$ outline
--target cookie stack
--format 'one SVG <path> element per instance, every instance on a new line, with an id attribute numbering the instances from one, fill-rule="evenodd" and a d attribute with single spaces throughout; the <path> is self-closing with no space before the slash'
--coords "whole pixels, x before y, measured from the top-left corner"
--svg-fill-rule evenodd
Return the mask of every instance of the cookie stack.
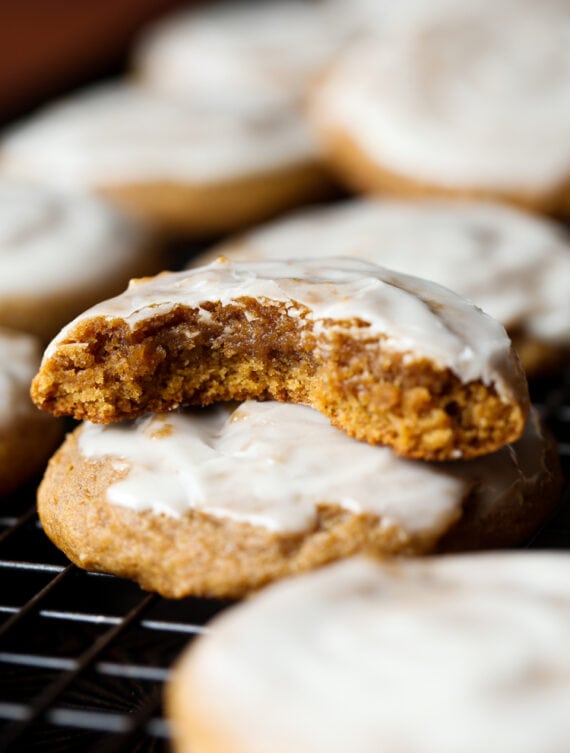
<path id="1" fill-rule="evenodd" d="M 125 293 L 95 306 L 66 326 L 48 348 L 31 394 L 42 409 L 91 421 L 74 432 L 51 461 L 38 495 L 39 511 L 46 533 L 80 566 L 121 574 L 165 595 L 240 596 L 272 580 L 359 552 L 377 554 L 423 554 L 435 550 L 512 544 L 526 539 L 553 505 L 560 485 L 554 450 L 535 416 L 529 420 L 526 380 L 503 327 L 472 304 L 440 286 L 357 260 L 232 262 L 222 258 L 201 268 L 134 281 Z"/>
<path id="2" fill-rule="evenodd" d="M 562 485 L 556 447 L 529 404 L 526 378 L 558 367 L 570 354 L 570 252 L 567 237 L 555 223 L 527 211 L 568 217 L 570 206 L 570 13 L 566 0 L 404 0 L 400 1 L 282 0 L 264 4 L 227 2 L 189 11 L 152 29 L 135 50 L 131 76 L 70 97 L 13 128 L 0 143 L 0 171 L 3 175 L 103 195 L 167 235 L 193 240 L 242 228 L 332 192 L 332 183 L 369 195 L 291 217 L 223 241 L 179 271 L 131 281 L 126 292 L 96 304 L 65 325 L 46 350 L 31 393 L 39 409 L 82 421 L 52 458 L 38 493 L 39 514 L 46 534 L 80 567 L 123 576 L 167 597 L 195 596 L 237 598 L 268 588 L 222 619 L 179 664 L 167 697 L 177 751 L 197 753 L 342 753 L 476 753 L 496 749 L 521 753 L 566 753 L 570 694 L 568 556 L 452 553 L 517 545 L 529 539 L 555 506 Z M 14 342 L 0 338 L 0 359 L 15 366 L 0 382 L 31 379 L 29 364 L 19 369 Z M 12 234 L 18 241 L 66 212 L 40 209 Z M 68 289 L 55 289 L 59 327 L 79 307 Z M 80 248 L 97 212 L 92 208 L 80 221 L 69 247 Z M 27 319 L 47 338 L 57 318 L 33 312 Z M 47 284 L 66 277 L 68 261 L 40 268 Z M 3 426 L 0 422 L 0 494 L 2 465 L 18 466 L 23 448 L 4 462 Z M 12 297 L 0 312 L 24 316 Z M 97 299 L 117 292 L 100 286 Z"/>

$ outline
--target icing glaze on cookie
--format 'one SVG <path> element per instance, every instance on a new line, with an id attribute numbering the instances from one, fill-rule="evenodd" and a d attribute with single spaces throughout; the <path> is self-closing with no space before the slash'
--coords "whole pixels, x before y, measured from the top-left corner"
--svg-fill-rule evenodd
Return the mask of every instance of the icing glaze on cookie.
<path id="1" fill-rule="evenodd" d="M 10 425 L 16 419 L 22 415 L 33 413 L 40 415 L 34 406 L 29 396 L 30 384 L 37 370 L 40 359 L 40 350 L 39 343 L 31 336 L 13 332 L 0 327 L 0 429 Z"/>
<path id="2" fill-rule="evenodd" d="M 520 329 L 547 342 L 570 344 L 570 296 L 567 289 L 570 276 L 570 244 L 560 228 L 552 223 L 499 204 L 433 201 L 411 202 L 354 200 L 331 208 L 306 211 L 294 217 L 273 223 L 221 248 L 220 252 L 235 260 L 274 260 L 294 257 L 302 252 L 305 257 L 354 256 L 405 273 L 424 277 L 447 287 L 475 303 L 510 329 Z"/>
<path id="3" fill-rule="evenodd" d="M 135 55 L 135 68 L 142 73 L 145 83 L 159 90 L 226 107 L 228 100 L 253 109 L 295 104 L 303 98 L 315 78 L 336 54 L 349 32 L 338 13 L 331 13 L 326 3 L 308 2 L 304 0 L 282 0 L 266 3 L 246 2 L 220 2 L 174 15 L 153 28 L 142 41 Z"/>
<path id="4" fill-rule="evenodd" d="M 203 107 L 156 95 L 132 86 L 115 83 L 99 86 L 55 104 L 14 129 L 5 137 L 0 154 L 4 174 L 42 180 L 62 187 L 103 186 L 142 181 L 178 181 L 198 184 L 222 181 L 311 161 L 316 157 L 313 141 L 300 117 L 290 109 L 275 108 L 253 113 L 231 102 L 224 108 Z"/>
<path id="5" fill-rule="evenodd" d="M 175 673 L 177 709 L 187 708 L 189 727 L 194 719 L 202 733 L 219 728 L 216 740 L 236 741 L 230 750 L 331 753 L 393 751 L 401 753 L 473 753 L 500 749 L 522 753 L 565 753 L 570 733 L 570 660 L 567 648 L 570 637 L 570 555 L 532 552 L 406 560 L 384 564 L 359 557 L 271 587 L 254 599 L 218 618 L 210 633 L 187 653 Z M 207 750 L 197 739 L 192 749 Z"/>
<path id="6" fill-rule="evenodd" d="M 497 3 L 444 2 L 412 3 L 405 23 L 376 26 L 377 38 L 357 48 L 341 62 L 325 84 L 314 107 L 315 119 L 324 128 L 340 128 L 353 138 L 374 163 L 411 178 L 443 186 L 508 190 L 553 190 L 568 180 L 570 165 L 570 143 L 567 136 L 570 126 L 570 6 L 564 0 L 522 0 Z"/>
<path id="7" fill-rule="evenodd" d="M 139 226 L 129 221 L 105 203 L 91 196 L 59 193 L 43 187 L 21 184 L 0 180 L 0 297 L 28 296 L 32 298 L 51 292 L 64 291 L 68 288 L 73 290 L 122 267 L 129 258 L 137 259 L 143 242 L 143 233 Z"/>
<path id="8" fill-rule="evenodd" d="M 317 333 L 340 327 L 350 327 L 337 322 L 360 320 L 368 323 L 369 327 L 351 327 L 356 337 L 384 335 L 383 347 L 410 354 L 410 361 L 424 356 L 444 368 L 449 368 L 465 382 L 480 379 L 495 386 L 500 395 L 512 397 L 513 386 L 521 383 L 510 352 L 510 342 L 503 327 L 474 306 L 446 289 L 421 279 L 397 273 L 357 259 L 332 259 L 253 262 L 231 262 L 221 258 L 210 264 L 193 270 L 162 274 L 152 278 L 132 281 L 125 293 L 93 307 L 65 327 L 46 350 L 44 363 L 80 322 L 92 317 L 122 318 L 132 327 L 177 305 L 195 308 L 208 301 L 218 301 L 225 305 L 250 297 L 285 304 L 291 317 L 305 316 L 314 320 Z M 204 318 L 211 315 L 202 309 Z"/>
<path id="9" fill-rule="evenodd" d="M 436 465 L 404 460 L 394 455 L 390 449 L 356 441 L 331 425 L 326 418 L 309 407 L 284 403 L 248 401 L 232 409 L 221 406 L 185 412 L 151 415 L 132 422 L 106 425 L 84 424 L 79 436 L 79 448 L 84 457 L 92 459 L 108 458 L 118 471 L 129 469 L 126 477 L 112 484 L 107 491 L 108 501 L 140 511 L 149 510 L 178 517 L 193 508 L 215 516 L 232 518 L 279 532 L 304 532 L 315 526 L 319 504 L 337 505 L 353 513 L 377 515 L 387 526 L 397 526 L 412 535 L 441 535 L 460 517 L 463 500 L 477 488 L 477 503 L 483 511 L 500 506 L 503 499 L 517 497 L 522 501 L 528 486 L 544 469 L 542 462 L 543 439 L 537 418 L 532 416 L 522 440 L 476 461 Z"/>

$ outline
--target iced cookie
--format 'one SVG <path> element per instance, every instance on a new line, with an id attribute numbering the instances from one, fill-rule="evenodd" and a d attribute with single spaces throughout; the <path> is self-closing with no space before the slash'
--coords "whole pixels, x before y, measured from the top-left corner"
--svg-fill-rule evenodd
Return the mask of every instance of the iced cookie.
<path id="1" fill-rule="evenodd" d="M 47 349 L 32 391 L 36 405 L 57 415 L 68 414 L 102 424 L 190 404 L 204 405 L 223 400 L 268 399 L 310 404 L 351 435 L 371 443 L 391 445 L 399 455 L 441 460 L 485 454 L 521 436 L 528 408 L 526 381 L 503 327 L 474 306 L 442 287 L 358 260 L 343 259 L 279 262 L 230 262 L 222 258 L 207 266 L 132 282 L 125 293 L 91 308 L 64 328 Z"/>
<path id="2" fill-rule="evenodd" d="M 128 219 L 104 202 L 86 195 L 65 193 L 42 187 L 0 180 L 0 324 L 40 336 L 45 341 L 51 339 L 63 325 L 87 307 L 122 290 L 131 277 L 157 272 L 162 266 L 157 243 L 142 226 Z"/>
<path id="3" fill-rule="evenodd" d="M 427 753 L 478 753 L 499 748 L 520 753 L 566 753 L 570 730 L 570 660 L 567 648 L 570 637 L 570 556 L 565 553 L 507 553 L 450 557 L 383 564 L 360 558 L 275 586 L 215 619 L 207 635 L 195 641 L 176 667 L 166 696 L 176 753 L 291 753 L 378 753 Z"/>
<path id="4" fill-rule="evenodd" d="M 47 535 L 79 566 L 132 578 L 145 587 L 172 598 L 189 595 L 240 596 L 271 581 L 362 551 L 377 555 L 412 554 L 517 544 L 529 537 L 554 506 L 561 486 L 555 446 L 543 434 L 537 417 L 532 415 L 521 441 L 480 459 L 435 465 L 398 458 L 390 449 L 359 442 L 331 426 L 324 416 L 309 407 L 275 402 L 248 401 L 236 407 L 219 406 L 143 417 L 134 421 L 105 426 L 86 423 L 72 434 L 51 462 L 38 495 L 40 517 Z"/>
<path id="5" fill-rule="evenodd" d="M 37 369 L 40 359 L 40 346 L 35 338 L 0 327 L 0 497 L 6 495 L 41 471 L 62 436 L 62 428 L 60 422 L 36 409 L 29 397 L 30 383 Z"/>
<path id="6" fill-rule="evenodd" d="M 0 144 L 0 171 L 8 175 L 67 188 L 96 190 L 163 229 L 189 235 L 216 234 L 247 225 L 325 193 L 325 179 L 316 158 L 316 147 L 305 125 L 294 111 L 277 107 L 259 112 L 251 112 L 237 102 L 230 102 L 223 108 L 180 101 L 132 86 L 115 83 L 96 87 L 53 105 L 12 129 Z"/>
<path id="7" fill-rule="evenodd" d="M 570 358 L 570 243 L 566 232 L 555 224 L 500 204 L 434 200 L 419 202 L 378 201 L 361 199 L 323 209 L 310 210 L 271 224 L 217 247 L 193 262 L 202 263 L 223 254 L 232 260 L 273 260 L 302 256 L 309 259 L 333 256 L 358 257 L 404 273 L 417 275 L 444 285 L 477 304 L 506 327 L 528 374 L 542 371 Z"/>
<path id="8" fill-rule="evenodd" d="M 145 86 L 180 97 L 226 106 L 228 101 L 238 101 L 240 106 L 255 110 L 266 108 L 299 106 L 318 77 L 333 59 L 351 34 L 346 22 L 347 13 L 324 2 L 318 3 L 305 0 L 278 0 L 274 2 L 260 3 L 253 0 L 238 2 L 226 0 L 182 11 L 162 21 L 147 32 L 134 53 L 134 72 Z"/>
<path id="9" fill-rule="evenodd" d="M 337 63 L 317 93 L 312 109 L 314 123 L 332 163 L 351 186 L 364 191 L 409 195 L 434 194 L 468 197 L 498 198 L 541 211 L 567 213 L 570 207 L 570 143 L 567 137 L 570 126 L 570 5 L 562 0 L 507 0 L 499 3 L 438 0 L 431 3 L 407 3 L 406 23 L 376 25 L 376 39 L 358 45 Z"/>

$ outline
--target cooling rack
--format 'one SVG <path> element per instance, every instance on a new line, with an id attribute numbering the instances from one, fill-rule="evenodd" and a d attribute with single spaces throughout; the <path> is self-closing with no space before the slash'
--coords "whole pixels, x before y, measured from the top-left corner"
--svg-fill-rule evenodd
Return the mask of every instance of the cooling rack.
<path id="1" fill-rule="evenodd" d="M 4 501 L 0 510 L 0 751 L 67 753 L 169 752 L 169 729 L 161 710 L 162 690 L 173 661 L 189 641 L 205 631 L 209 620 L 228 605 L 222 601 L 197 599 L 169 601 L 143 591 L 131 583 L 110 576 L 83 572 L 72 565 L 44 536 L 34 510 L 35 485 Z M 558 377 L 531 385 L 533 400 L 558 440 L 566 484 L 557 515 L 530 543 L 533 548 L 570 548 L 570 369 Z"/>

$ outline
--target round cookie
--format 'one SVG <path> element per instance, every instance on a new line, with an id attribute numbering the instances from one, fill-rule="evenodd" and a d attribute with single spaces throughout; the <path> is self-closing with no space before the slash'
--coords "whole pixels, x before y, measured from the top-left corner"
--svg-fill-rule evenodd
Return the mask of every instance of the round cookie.
<path id="1" fill-rule="evenodd" d="M 230 102 L 223 108 L 177 100 L 125 84 L 113 83 L 92 88 L 47 108 L 7 133 L 0 146 L 0 170 L 7 175 L 74 189 L 93 189 L 167 231 L 193 235 L 217 234 L 248 225 L 285 209 L 326 194 L 326 181 L 317 160 L 315 144 L 300 116 L 291 109 L 277 107 L 252 113 L 238 102 Z"/>
<path id="2" fill-rule="evenodd" d="M 344 753 L 348 748 L 355 753 L 426 753 L 473 753 L 500 748 L 519 753 L 565 753 L 570 733 L 570 662 L 566 648 L 570 639 L 569 554 L 536 552 L 451 557 L 380 564 L 361 557 L 273 587 L 216 618 L 207 634 L 191 645 L 176 667 L 166 697 L 176 753 L 291 753 Z"/>
<path id="3" fill-rule="evenodd" d="M 40 345 L 34 337 L 16 332 L 0 327 L 0 497 L 6 496 L 41 470 L 63 435 L 61 423 L 57 420 L 36 409 L 29 397 L 29 387 L 40 360 Z"/>
<path id="4" fill-rule="evenodd" d="M 273 260 L 301 256 L 312 259 L 333 256 L 357 257 L 405 273 L 431 279 L 474 302 L 504 325 L 513 341 L 527 373 L 535 374 L 567 360 L 570 354 L 570 296 L 567 289 L 570 276 L 570 244 L 567 234 L 556 224 L 503 205 L 483 202 L 460 202 L 433 200 L 419 202 L 361 199 L 320 209 L 309 210 L 273 223 L 216 247 L 191 263 L 200 264 L 222 255 L 234 260 Z"/>
<path id="5" fill-rule="evenodd" d="M 147 31 L 134 53 L 134 71 L 145 86 L 180 97 L 226 106 L 228 102 L 237 101 L 241 107 L 256 110 L 279 107 L 298 107 L 321 72 L 329 65 L 350 34 L 345 22 L 347 14 L 331 8 L 326 2 L 317 3 L 304 0 L 278 0 L 274 2 L 260 3 L 253 0 L 238 2 L 228 0 L 209 4 L 201 8 L 192 8 L 168 17 Z"/>
<path id="6" fill-rule="evenodd" d="M 438 0 L 432 3 L 404 3 L 405 21 L 376 26 L 374 39 L 361 44 L 339 61 L 315 96 L 311 114 L 332 164 L 350 185 L 367 192 L 497 198 L 545 212 L 567 213 L 570 206 L 570 147 L 567 136 L 570 125 L 570 7 L 565 0 L 506 0 L 500 3 Z"/>
<path id="7" fill-rule="evenodd" d="M 111 206 L 98 199 L 86 195 L 65 193 L 42 187 L 0 179 L 0 325 L 32 333 L 45 340 L 51 339 L 62 326 L 84 309 L 100 300 L 119 293 L 131 277 L 154 273 L 162 267 L 157 244 L 146 229 L 119 213 Z"/>
<path id="8" fill-rule="evenodd" d="M 466 458 L 491 452 L 521 436 L 528 410 L 528 395 L 525 377 L 503 327 L 473 305 L 441 286 L 355 259 L 325 259 L 314 261 L 231 262 L 222 258 L 204 267 L 132 282 L 125 293 L 93 307 L 66 326 L 48 347 L 32 388 L 33 400 L 46 411 L 101 423 L 136 417 L 146 412 L 162 412 L 184 405 L 205 405 L 224 400 L 272 399 L 313 405 L 352 436 L 374 444 L 387 444 L 403 456 L 435 460 Z"/>
<path id="9" fill-rule="evenodd" d="M 400 459 L 388 449 L 359 442 L 331 426 L 322 415 L 308 407 L 284 403 L 249 401 L 237 406 L 219 406 L 191 411 L 147 416 L 134 422 L 106 425 L 85 424 L 72 434 L 51 461 L 38 494 L 38 510 L 47 535 L 79 566 L 125 576 L 170 598 L 191 595 L 237 597 L 273 581 L 362 551 L 378 555 L 411 554 L 512 545 L 526 540 L 554 507 L 561 485 L 555 445 L 543 433 L 536 415 L 531 416 L 522 440 L 481 459 L 443 464 L 429 464 Z"/>

